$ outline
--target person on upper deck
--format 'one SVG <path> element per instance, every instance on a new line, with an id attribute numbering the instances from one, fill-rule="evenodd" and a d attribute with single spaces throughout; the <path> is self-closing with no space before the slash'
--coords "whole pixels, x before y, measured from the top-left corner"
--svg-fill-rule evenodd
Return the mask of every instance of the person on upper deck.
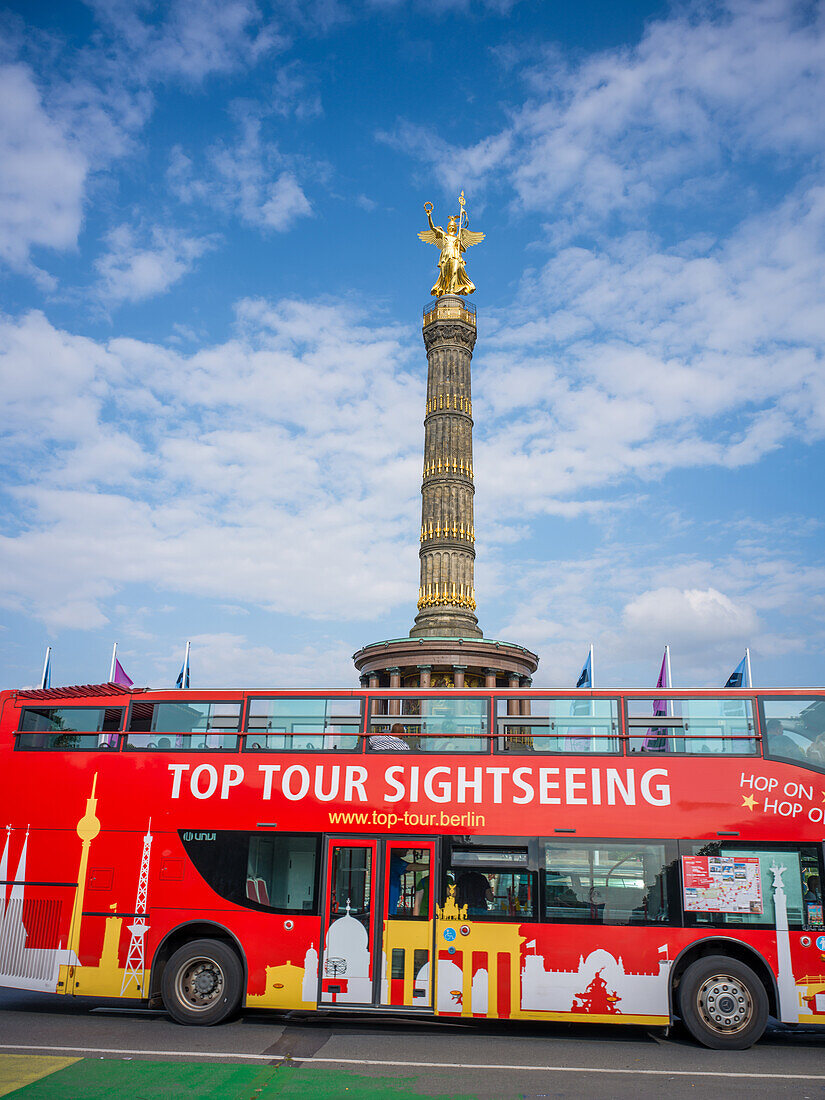
<path id="1" fill-rule="evenodd" d="M 402 739 L 404 732 L 403 726 L 399 723 L 393 723 L 389 734 L 374 734 L 369 737 L 369 747 L 370 751 L 409 751 L 409 746 L 406 741 Z"/>

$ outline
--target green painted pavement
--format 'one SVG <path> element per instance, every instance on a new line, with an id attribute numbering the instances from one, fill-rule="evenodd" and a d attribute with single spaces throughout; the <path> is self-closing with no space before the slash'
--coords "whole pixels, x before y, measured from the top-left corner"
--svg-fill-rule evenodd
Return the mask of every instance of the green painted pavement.
<path id="1" fill-rule="evenodd" d="M 453 1092 L 436 1096 L 431 1092 L 416 1091 L 422 1076 L 389 1079 L 359 1076 L 347 1071 L 296 1067 L 288 1064 L 255 1067 L 222 1063 L 191 1063 L 134 1060 L 84 1059 L 8 1094 L 14 1100 L 110 1100 L 114 1096 L 127 1097 L 131 1100 L 175 1100 L 179 1097 L 221 1100 L 267 1100 L 271 1097 L 298 1097 L 316 1100 L 399 1100 L 474 1100 L 470 1095 L 459 1096 Z"/>

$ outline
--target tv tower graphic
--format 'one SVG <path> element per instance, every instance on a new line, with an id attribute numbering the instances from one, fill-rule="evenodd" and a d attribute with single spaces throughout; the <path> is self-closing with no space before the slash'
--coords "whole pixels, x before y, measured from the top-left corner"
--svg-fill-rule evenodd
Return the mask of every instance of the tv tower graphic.
<path id="1" fill-rule="evenodd" d="M 122 997 L 134 978 L 139 995 L 143 995 L 144 973 L 144 938 L 149 926 L 146 921 L 148 878 L 152 839 L 150 818 L 143 841 L 143 847 L 135 910 L 136 918 L 128 928 L 131 935 L 120 994 Z"/>

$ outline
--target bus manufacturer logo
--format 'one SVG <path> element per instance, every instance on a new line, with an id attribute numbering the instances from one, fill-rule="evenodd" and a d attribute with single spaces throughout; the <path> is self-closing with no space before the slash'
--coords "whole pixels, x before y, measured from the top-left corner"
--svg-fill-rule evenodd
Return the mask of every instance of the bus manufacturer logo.
<path id="1" fill-rule="evenodd" d="M 216 837 L 216 832 L 201 832 L 185 831 L 182 835 L 184 841 L 188 842 L 195 841 L 214 841 Z"/>

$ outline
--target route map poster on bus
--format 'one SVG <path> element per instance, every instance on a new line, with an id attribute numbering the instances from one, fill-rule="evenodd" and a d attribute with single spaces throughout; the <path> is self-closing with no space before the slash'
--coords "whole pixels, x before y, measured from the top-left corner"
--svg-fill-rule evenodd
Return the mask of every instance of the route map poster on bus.
<path id="1" fill-rule="evenodd" d="M 717 857 L 687 856 L 682 858 L 684 907 L 685 911 L 706 912 L 763 914 L 763 907 L 759 857 L 721 856 Z"/>

